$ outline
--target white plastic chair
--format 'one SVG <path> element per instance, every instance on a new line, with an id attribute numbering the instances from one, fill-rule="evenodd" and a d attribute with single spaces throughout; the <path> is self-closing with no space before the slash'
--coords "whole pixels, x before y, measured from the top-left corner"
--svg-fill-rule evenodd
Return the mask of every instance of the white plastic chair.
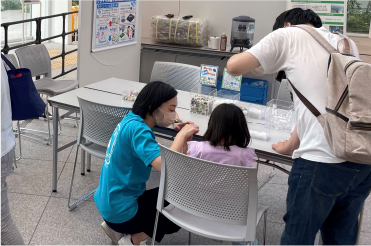
<path id="1" fill-rule="evenodd" d="M 160 145 L 161 157 L 161 175 L 157 206 L 157 212 L 153 236 L 152 246 L 154 244 L 159 215 L 161 213 L 170 220 L 176 224 L 192 233 L 217 240 L 236 242 L 251 242 L 255 241 L 256 235 L 256 227 L 264 213 L 264 237 L 263 242 L 265 245 L 266 223 L 266 217 L 267 207 L 258 205 L 258 197 L 257 168 L 241 167 L 216 163 L 194 158 L 174 151 Z M 164 199 L 171 204 L 164 208 Z"/>
<path id="2" fill-rule="evenodd" d="M 291 95 L 290 93 L 292 90 L 291 86 L 287 79 L 282 79 L 277 96 L 277 98 L 278 100 L 292 102 Z"/>
<path id="3" fill-rule="evenodd" d="M 48 97 L 57 95 L 73 90 L 79 86 L 79 82 L 74 80 L 55 80 L 51 78 L 52 74 L 51 67 L 51 62 L 49 54 L 44 44 L 39 44 L 37 45 L 33 45 L 20 48 L 15 50 L 15 52 L 18 58 L 20 67 L 23 68 L 28 68 L 31 72 L 32 76 L 45 76 L 42 78 L 34 81 L 37 90 L 40 94 L 44 94 Z M 48 134 L 48 140 L 45 144 L 50 145 L 51 143 L 50 122 L 49 111 L 47 112 L 48 126 L 48 132 L 29 129 L 25 128 L 21 130 L 44 133 Z M 28 136 L 27 137 L 40 141 L 44 142 L 45 141 Z"/>
<path id="4" fill-rule="evenodd" d="M 178 63 L 168 62 L 155 62 L 152 71 L 151 75 L 150 82 L 159 81 L 169 84 L 178 90 L 189 91 L 197 85 L 199 85 L 200 67 L 195 66 L 191 65 Z"/>
<path id="5" fill-rule="evenodd" d="M 86 151 L 88 155 L 90 154 L 101 159 L 105 159 L 106 155 L 106 151 L 110 138 L 116 127 L 120 123 L 124 116 L 130 112 L 131 108 L 124 108 L 116 107 L 95 103 L 78 97 L 80 108 L 80 121 L 77 142 L 77 148 L 69 193 L 68 206 L 70 210 L 73 210 L 79 203 L 93 194 L 94 194 L 95 190 L 86 195 L 74 203 L 70 205 L 70 202 L 77 159 L 79 147 Z M 82 174 L 83 170 L 81 170 Z"/>

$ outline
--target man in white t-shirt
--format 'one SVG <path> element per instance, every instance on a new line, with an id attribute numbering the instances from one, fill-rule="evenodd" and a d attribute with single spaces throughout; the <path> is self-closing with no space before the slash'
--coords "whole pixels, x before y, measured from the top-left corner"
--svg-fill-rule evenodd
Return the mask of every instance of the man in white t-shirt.
<path id="1" fill-rule="evenodd" d="M 316 233 L 321 229 L 323 244 L 355 244 L 358 230 L 358 217 L 364 201 L 370 192 L 371 186 L 371 166 L 347 162 L 334 156 L 325 138 L 323 129 L 317 119 L 306 107 L 294 92 L 294 102 L 297 125 L 298 145 L 292 156 L 295 160 L 288 180 L 289 188 L 287 198 L 287 211 L 283 219 L 286 223 L 284 232 L 281 238 L 281 244 L 293 244 L 297 245 L 314 244 Z M 325 106 L 326 96 L 325 85 L 327 77 L 327 71 L 330 54 L 309 34 L 300 28 L 290 27 L 292 25 L 305 24 L 311 26 L 336 48 L 342 51 L 344 45 L 339 35 L 333 34 L 323 27 L 320 18 L 312 11 L 298 8 L 283 12 L 276 20 L 274 31 L 265 37 L 247 52 L 235 55 L 228 60 L 227 69 L 231 75 L 239 75 L 252 71 L 261 66 L 265 74 L 272 74 L 282 70 L 294 85 L 321 113 L 325 113 Z M 358 57 L 358 51 L 356 45 L 351 41 L 351 53 Z"/>
<path id="2" fill-rule="evenodd" d="M 8 200 L 7 193 L 7 188 L 6 177 L 12 172 L 15 155 L 15 138 L 12 127 L 11 106 L 10 94 L 9 89 L 8 78 L 4 64 L 2 62 L 1 67 L 1 244 L 8 245 L 19 245 L 24 244 L 23 239 L 19 231 L 13 221 L 11 217 Z"/>

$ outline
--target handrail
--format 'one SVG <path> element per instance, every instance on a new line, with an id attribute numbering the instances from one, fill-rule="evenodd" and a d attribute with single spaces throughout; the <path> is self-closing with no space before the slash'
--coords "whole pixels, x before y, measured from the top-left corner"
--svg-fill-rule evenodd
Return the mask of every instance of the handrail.
<path id="1" fill-rule="evenodd" d="M 62 57 L 62 68 L 61 73 L 53 78 L 54 79 L 58 78 L 78 69 L 76 67 L 65 72 L 65 56 L 69 54 L 77 51 L 78 49 L 66 52 L 65 49 L 65 37 L 73 33 L 78 33 L 78 29 L 68 32 L 65 31 L 66 19 L 65 19 L 67 15 L 71 15 L 80 12 L 78 11 L 69 12 L 58 14 L 34 18 L 25 20 L 10 22 L 2 23 L 1 25 L 4 29 L 4 46 L 1 50 L 4 54 L 8 54 L 10 50 L 12 50 L 31 45 L 36 44 L 36 45 L 49 40 L 62 37 L 62 50 L 61 54 L 57 56 L 51 57 L 51 61 L 52 60 Z M 20 24 L 24 23 L 33 22 L 36 21 L 36 36 L 35 41 L 27 42 L 26 43 L 9 47 L 8 42 L 8 27 L 12 25 Z M 60 34 L 45 38 L 41 38 L 41 24 L 42 20 L 53 18 L 63 16 L 62 29 L 62 33 Z"/>

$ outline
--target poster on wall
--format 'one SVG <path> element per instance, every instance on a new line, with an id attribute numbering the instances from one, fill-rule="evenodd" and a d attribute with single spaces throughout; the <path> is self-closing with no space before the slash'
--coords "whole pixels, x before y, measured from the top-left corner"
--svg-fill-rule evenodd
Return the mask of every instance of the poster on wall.
<path id="1" fill-rule="evenodd" d="M 138 14 L 137 0 L 94 0 L 94 14 L 92 42 L 92 52 L 94 52 L 130 45 L 136 44 L 136 31 Z"/>
<path id="2" fill-rule="evenodd" d="M 330 0 L 323 1 L 315 0 L 288 0 L 288 4 L 287 9 L 298 8 L 306 9 L 310 9 L 314 11 L 318 15 L 319 15 L 322 21 L 323 26 L 331 32 L 336 32 L 344 34 L 346 33 L 346 24 L 347 2 L 346 0 L 342 1 Z"/>

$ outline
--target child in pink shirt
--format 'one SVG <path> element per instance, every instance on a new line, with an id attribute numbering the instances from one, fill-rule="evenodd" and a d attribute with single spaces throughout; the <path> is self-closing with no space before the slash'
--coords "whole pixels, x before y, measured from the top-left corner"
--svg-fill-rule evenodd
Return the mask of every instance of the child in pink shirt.
<path id="1" fill-rule="evenodd" d="M 233 104 L 227 104 L 223 103 L 216 107 L 211 114 L 208 124 L 208 128 L 204 136 L 202 142 L 190 141 L 183 147 L 183 152 L 190 156 L 197 158 L 224 164 L 251 167 L 253 164 L 253 160 L 256 155 L 253 149 L 247 147 L 250 142 L 250 136 L 245 116 L 240 108 Z"/>

